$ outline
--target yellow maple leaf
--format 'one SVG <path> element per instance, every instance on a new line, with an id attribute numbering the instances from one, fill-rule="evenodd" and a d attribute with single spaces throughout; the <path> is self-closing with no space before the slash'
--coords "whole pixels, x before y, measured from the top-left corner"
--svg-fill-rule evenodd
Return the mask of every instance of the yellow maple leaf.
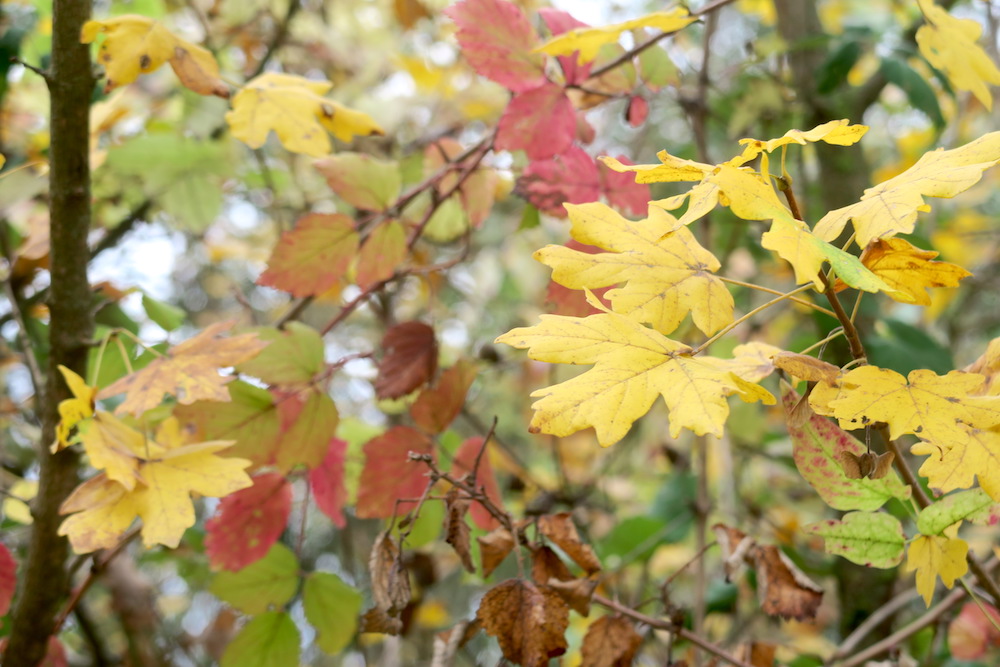
<path id="1" fill-rule="evenodd" d="M 580 53 L 579 60 L 583 63 L 591 62 L 597 57 L 600 50 L 604 45 L 616 43 L 621 33 L 625 31 L 646 28 L 658 29 L 663 32 L 675 32 L 696 21 L 697 17 L 689 16 L 687 9 L 676 7 L 668 11 L 658 12 L 636 19 L 604 27 L 577 28 L 560 34 L 534 50 L 554 56 L 570 55 L 577 51 Z"/>
<path id="2" fill-rule="evenodd" d="M 912 446 L 911 451 L 914 455 L 928 456 L 919 469 L 920 475 L 926 477 L 930 486 L 941 492 L 973 487 L 974 479 L 978 477 L 979 485 L 991 498 L 1000 503 L 1000 431 L 993 429 L 972 429 L 965 439 L 957 441 L 949 447 L 943 448 L 927 442 L 918 442 Z"/>
<path id="3" fill-rule="evenodd" d="M 908 572 L 916 570 L 916 587 L 929 607 L 933 597 L 936 577 L 940 577 L 946 588 L 952 588 L 956 579 L 965 575 L 968 570 L 968 564 L 966 558 L 968 551 L 968 545 L 964 540 L 945 536 L 930 536 L 920 535 L 910 543 L 907 553 L 907 559 L 904 570 Z"/>
<path id="4" fill-rule="evenodd" d="M 56 440 L 50 449 L 53 453 L 71 445 L 78 437 L 71 437 L 72 430 L 85 420 L 91 418 L 94 414 L 94 408 L 98 389 L 87 385 L 83 378 L 67 367 L 60 365 L 58 367 L 74 397 L 63 400 L 58 405 L 60 420 L 56 428 Z"/>
<path id="5" fill-rule="evenodd" d="M 913 231 L 918 212 L 931 210 L 922 197 L 951 198 L 969 188 L 981 179 L 983 171 L 1000 162 L 1000 132 L 993 132 L 963 146 L 949 150 L 939 149 L 925 153 L 914 165 L 902 173 L 865 191 L 859 202 L 827 213 L 815 226 L 813 231 L 821 240 L 832 241 L 839 236 L 849 220 L 853 221 L 857 243 L 864 248 L 873 240 Z"/>
<path id="6" fill-rule="evenodd" d="M 639 165 L 626 165 L 614 158 L 607 156 L 603 156 L 599 158 L 608 167 L 620 173 L 635 172 L 635 183 L 684 182 L 700 181 L 715 169 L 715 165 L 706 164 L 673 156 L 665 151 L 660 151 L 656 156 L 661 160 L 661 164 Z"/>
<path id="7" fill-rule="evenodd" d="M 917 30 L 916 39 L 920 51 L 934 67 L 942 71 L 955 88 L 970 91 L 988 109 L 992 109 L 992 96 L 987 84 L 1000 84 L 1000 71 L 982 48 L 976 44 L 982 33 L 982 26 L 975 20 L 954 18 L 930 0 L 917 0 L 927 22 Z"/>
<path id="8" fill-rule="evenodd" d="M 927 306 L 931 305 L 931 299 L 926 290 L 931 287 L 956 287 L 961 279 L 973 275 L 960 266 L 945 262 L 930 261 L 940 254 L 935 251 L 928 251 L 917 248 L 904 239 L 892 237 L 873 241 L 861 255 L 861 262 L 876 275 L 897 291 L 888 293 L 896 301 Z M 838 290 L 847 286 L 838 284 Z"/>
<path id="9" fill-rule="evenodd" d="M 538 399 L 532 406 L 535 411 L 530 427 L 531 431 L 564 436 L 592 426 L 601 445 L 608 446 L 623 438 L 635 421 L 649 410 L 659 394 L 669 408 L 670 436 L 677 438 L 684 427 L 698 434 L 711 433 L 720 437 L 729 411 L 726 396 L 737 393 L 746 401 L 762 400 L 769 404 L 775 401 L 772 395 L 755 384 L 750 387 L 727 368 L 717 366 L 717 360 L 690 356 L 691 349 L 625 316 L 609 312 L 581 318 L 543 314 L 539 325 L 515 329 L 497 338 L 496 342 L 527 350 L 532 359 L 553 363 L 594 364 L 593 368 L 570 380 L 532 393 Z"/>
<path id="10" fill-rule="evenodd" d="M 817 126 L 807 131 L 794 129 L 787 132 L 782 137 L 764 141 L 750 138 L 741 139 L 739 143 L 745 147 L 743 152 L 739 157 L 740 164 L 745 164 L 764 152 L 771 153 L 776 149 L 793 143 L 803 145 L 820 141 L 833 145 L 848 146 L 858 142 L 870 128 L 863 125 L 851 125 L 848 119 L 842 119 L 828 122 Z"/>
<path id="11" fill-rule="evenodd" d="M 251 465 L 250 460 L 217 456 L 218 452 L 232 445 L 234 441 L 214 441 L 166 449 L 159 445 L 161 452 L 157 458 L 139 461 L 136 473 L 139 482 L 131 490 L 102 473 L 81 484 L 60 506 L 60 514 L 72 514 L 60 526 L 58 533 L 68 537 L 75 552 L 84 553 L 114 546 L 137 516 L 143 521 L 142 530 L 143 542 L 147 548 L 159 543 L 176 549 L 185 530 L 195 524 L 195 514 L 191 496 L 192 492 L 211 497 L 222 497 L 253 484 L 244 469 Z"/>
<path id="12" fill-rule="evenodd" d="M 941 377 L 928 369 L 912 370 L 906 378 L 894 371 L 873 366 L 864 366 L 850 370 L 840 379 L 840 391 L 837 398 L 828 402 L 827 407 L 839 421 L 842 428 L 855 429 L 879 421 L 888 423 L 892 439 L 910 432 L 941 447 L 949 447 L 968 438 L 969 428 L 990 428 L 1000 423 L 1000 397 L 986 397 L 974 395 L 981 391 L 984 379 L 982 375 L 954 370 Z"/>
<path id="13" fill-rule="evenodd" d="M 117 414 L 130 413 L 139 415 L 159 405 L 164 394 L 176 396 L 179 403 L 188 404 L 200 399 L 230 401 L 229 393 L 224 386 L 233 378 L 220 375 L 218 368 L 234 366 L 253 357 L 269 343 L 251 333 L 223 338 L 218 335 L 234 326 L 233 321 L 212 324 L 194 337 L 170 349 L 166 355 L 153 361 L 143 368 L 120 379 L 102 390 L 98 397 L 105 398 L 124 392 L 126 397 L 116 410 Z"/>
<path id="14" fill-rule="evenodd" d="M 332 88 L 330 81 L 315 81 L 292 75 L 276 73 L 267 73 L 250 80 L 233 97 L 231 111 L 227 112 L 226 119 L 234 136 L 253 148 L 259 148 L 264 144 L 270 131 L 274 131 L 285 148 L 289 151 L 319 157 L 330 153 L 331 145 L 325 128 L 341 141 L 350 141 L 353 137 L 385 133 L 367 114 L 343 106 L 322 96 Z"/>
<path id="15" fill-rule="evenodd" d="M 163 453 L 163 449 L 153 441 L 107 412 L 98 412 L 89 423 L 82 427 L 80 438 L 92 466 L 97 469 L 105 471 L 109 479 L 120 484 L 127 490 L 131 490 L 135 487 L 138 477 L 138 469 L 141 461 Z"/>
<path id="16" fill-rule="evenodd" d="M 578 241 L 611 251 L 606 253 L 589 254 L 561 246 L 550 245 L 536 252 L 534 258 L 553 269 L 552 280 L 572 289 L 598 288 L 625 282 L 623 287 L 607 292 L 614 311 L 650 324 L 664 335 L 672 332 L 690 311 L 697 327 L 709 336 L 733 321 L 734 300 L 724 283 L 711 273 L 721 268 L 718 260 L 698 243 L 686 227 L 677 228 L 677 221 L 666 211 L 651 206 L 649 219 L 637 222 L 626 219 L 605 204 L 595 202 L 581 205 L 565 204 L 572 225 L 570 234 Z"/>
<path id="17" fill-rule="evenodd" d="M 93 43 L 101 32 L 106 36 L 99 50 L 98 61 L 104 65 L 107 77 L 106 92 L 118 86 L 128 84 L 136 80 L 140 74 L 152 72 L 169 61 L 182 84 L 200 94 L 228 97 L 228 88 L 219 77 L 219 67 L 213 55 L 204 48 L 177 37 L 161 24 L 147 17 L 138 15 L 124 15 L 101 21 L 92 20 L 85 23 L 81 31 L 80 41 L 86 44 Z"/>

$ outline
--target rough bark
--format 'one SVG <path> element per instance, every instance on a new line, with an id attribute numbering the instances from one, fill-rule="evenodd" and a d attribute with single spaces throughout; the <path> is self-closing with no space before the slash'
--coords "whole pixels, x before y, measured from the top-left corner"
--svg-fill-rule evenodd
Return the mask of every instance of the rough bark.
<path id="1" fill-rule="evenodd" d="M 56 0 L 53 9 L 52 66 L 49 75 L 50 103 L 50 249 L 51 283 L 48 303 L 50 315 L 50 350 L 46 395 L 38 397 L 42 431 L 39 447 L 40 470 L 39 491 L 33 510 L 34 519 L 27 558 L 23 566 L 18 602 L 13 617 L 10 640 L 3 662 L 6 667 L 35 667 L 42 660 L 60 603 L 65 599 L 69 585 L 66 563 L 68 549 L 66 540 L 56 535 L 60 519 L 58 506 L 78 482 L 78 456 L 69 449 L 52 456 L 48 448 L 55 438 L 59 402 L 70 395 L 57 367 L 62 364 L 82 374 L 85 370 L 88 342 L 92 335 L 91 294 L 87 277 L 87 235 L 90 225 L 90 188 L 88 135 L 90 103 L 94 82 L 88 47 L 79 43 L 80 29 L 91 13 L 91 0 Z"/>

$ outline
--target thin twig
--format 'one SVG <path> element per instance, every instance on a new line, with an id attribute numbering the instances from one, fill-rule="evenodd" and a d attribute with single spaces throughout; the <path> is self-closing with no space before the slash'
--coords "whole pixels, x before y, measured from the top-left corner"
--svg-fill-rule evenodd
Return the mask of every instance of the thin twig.
<path id="1" fill-rule="evenodd" d="M 40 76 L 47 84 L 51 84 L 52 80 L 50 73 L 46 70 L 37 67 L 15 56 L 11 57 L 9 62 L 20 65 Z"/>
<path id="2" fill-rule="evenodd" d="M 722 281 L 727 283 L 776 295 L 783 295 L 781 291 L 763 286 L 726 277 L 721 275 L 716 277 Z M 789 297 L 789 300 L 835 318 L 836 314 L 830 310 L 810 301 L 796 297 Z"/>
<path id="3" fill-rule="evenodd" d="M 284 44 L 289 32 L 291 22 L 301 8 L 301 0 L 288 0 L 289 4 L 285 15 L 275 32 L 264 53 L 253 72 L 247 78 L 252 79 L 262 74 L 271 58 Z"/>

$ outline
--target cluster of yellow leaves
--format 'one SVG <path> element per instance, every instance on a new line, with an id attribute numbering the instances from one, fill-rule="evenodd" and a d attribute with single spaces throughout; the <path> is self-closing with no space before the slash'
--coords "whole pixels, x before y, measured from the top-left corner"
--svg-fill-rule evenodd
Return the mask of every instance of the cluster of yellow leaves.
<path id="1" fill-rule="evenodd" d="M 1000 71 L 981 47 L 976 44 L 982 33 L 982 27 L 977 21 L 969 19 L 956 19 L 930 0 L 917 0 L 926 22 L 916 33 L 916 41 L 921 52 L 934 67 L 944 72 L 950 82 L 958 89 L 970 91 L 988 109 L 992 109 L 992 97 L 987 84 L 1000 84 Z"/>
<path id="2" fill-rule="evenodd" d="M 68 368 L 60 368 L 74 397 L 60 403 L 56 450 L 80 441 L 92 466 L 102 472 L 80 485 L 61 506 L 61 513 L 70 514 L 58 531 L 68 537 L 75 551 L 81 553 L 114 546 L 137 516 L 143 520 L 142 537 L 147 548 L 157 543 L 176 548 L 185 530 L 196 522 L 191 493 L 220 498 L 252 484 L 245 470 L 252 463 L 247 459 L 222 457 L 217 454 L 235 443 L 231 441 L 186 443 L 176 418 L 162 420 L 154 438 L 143 425 L 146 413 L 159 405 L 167 393 L 183 404 L 199 400 L 230 400 L 224 385 L 231 379 L 220 375 L 218 368 L 232 366 L 253 358 L 267 343 L 250 333 L 224 338 L 218 335 L 233 326 L 230 322 L 212 325 L 193 338 L 170 349 L 166 355 L 104 389 L 101 398 L 127 392 L 126 398 L 118 407 L 119 414 L 135 413 L 138 421 L 126 421 L 94 408 L 98 390 Z"/>
<path id="3" fill-rule="evenodd" d="M 616 44 L 622 32 L 644 28 L 657 29 L 665 33 L 675 32 L 696 21 L 697 17 L 689 16 L 687 9 L 676 7 L 671 10 L 653 13 L 637 19 L 602 27 L 577 28 L 566 32 L 537 47 L 535 51 L 554 56 L 571 55 L 575 52 L 579 52 L 579 58 L 582 63 L 592 62 L 596 59 L 603 45 Z"/>
<path id="4" fill-rule="evenodd" d="M 350 109 L 322 96 L 332 88 L 330 81 L 315 81 L 294 75 L 267 73 L 252 79 L 236 92 L 226 119 L 234 135 L 253 148 L 261 147 L 273 130 L 287 150 L 316 157 L 328 154 L 332 148 L 324 128 L 345 143 L 353 137 L 384 133 L 378 124 L 366 114 Z M 139 15 L 124 15 L 103 21 L 88 21 L 81 31 L 81 43 L 92 43 L 100 33 L 106 34 L 97 58 L 105 67 L 108 79 L 106 90 L 135 81 L 140 74 L 150 73 L 168 61 L 183 85 L 200 94 L 229 97 L 229 87 L 220 79 L 218 63 L 210 52 L 176 36 L 156 21 Z"/>

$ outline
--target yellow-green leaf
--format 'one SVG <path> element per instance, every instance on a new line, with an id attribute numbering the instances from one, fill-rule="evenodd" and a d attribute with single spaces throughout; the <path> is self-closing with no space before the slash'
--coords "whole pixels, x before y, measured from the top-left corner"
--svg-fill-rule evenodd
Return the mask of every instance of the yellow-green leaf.
<path id="1" fill-rule="evenodd" d="M 535 49 L 536 52 L 542 52 L 553 56 L 570 55 L 577 51 L 581 52 L 579 58 L 582 63 L 591 62 L 597 57 L 602 46 L 615 43 L 623 31 L 645 28 L 653 28 L 665 32 L 675 32 L 696 21 L 697 17 L 689 16 L 687 10 L 679 6 L 668 11 L 658 12 L 636 19 L 608 26 L 596 28 L 577 28 L 561 34 Z"/>
<path id="2" fill-rule="evenodd" d="M 916 570 L 916 587 L 929 607 L 934 593 L 936 577 L 940 576 L 946 587 L 950 589 L 957 578 L 965 575 L 968 570 L 966 558 L 968 551 L 968 545 L 964 540 L 942 536 L 932 536 L 920 535 L 909 546 L 905 568 L 907 572 Z"/>
<path id="3" fill-rule="evenodd" d="M 566 205 L 572 225 L 570 234 L 578 241 L 611 251 L 606 253 L 589 254 L 561 246 L 550 245 L 536 252 L 535 258 L 553 269 L 553 281 L 572 289 L 593 289 L 624 283 L 623 287 L 607 292 L 614 311 L 651 324 L 664 335 L 672 332 L 690 311 L 697 327 L 707 335 L 711 335 L 733 321 L 733 299 L 724 283 L 712 274 L 720 268 L 718 260 L 698 243 L 686 227 L 678 228 L 674 217 L 660 208 L 650 207 L 650 218 L 637 222 L 626 219 L 605 204 L 590 203 L 581 205 Z"/>
<path id="4" fill-rule="evenodd" d="M 970 91 L 988 109 L 992 109 L 992 96 L 987 84 L 1000 84 L 1000 71 L 982 48 L 976 44 L 982 33 L 982 27 L 976 20 L 954 18 L 930 0 L 917 0 L 927 22 L 917 30 L 916 39 L 920 51 L 934 67 L 944 72 L 951 84 L 959 89 Z"/>
<path id="5" fill-rule="evenodd" d="M 338 139 L 347 143 L 354 137 L 385 133 L 367 114 L 343 106 L 322 96 L 332 88 L 330 81 L 315 81 L 288 74 L 266 73 L 251 80 L 233 96 L 231 111 L 225 116 L 234 136 L 253 148 L 259 148 L 264 144 L 270 131 L 274 131 L 285 148 L 292 152 L 318 157 L 328 154 L 332 148 L 326 131 L 330 132 Z"/>
<path id="6" fill-rule="evenodd" d="M 690 348 L 638 323 L 633 319 L 613 313 L 604 313 L 584 318 L 544 315 L 537 326 L 515 329 L 498 338 L 497 342 L 528 350 L 531 358 L 552 363 L 594 364 L 594 368 L 568 381 L 533 393 L 535 414 L 530 425 L 532 431 L 564 436 L 592 426 L 601 445 L 608 446 L 623 438 L 634 422 L 649 410 L 659 394 L 670 411 L 670 433 L 676 438 L 685 427 L 699 434 L 711 433 L 720 437 L 729 411 L 726 395 L 738 393 L 752 400 L 758 396 L 771 403 L 776 399 L 768 393 L 758 394 L 743 387 L 731 370 L 717 365 L 718 360 L 690 356 Z"/>

